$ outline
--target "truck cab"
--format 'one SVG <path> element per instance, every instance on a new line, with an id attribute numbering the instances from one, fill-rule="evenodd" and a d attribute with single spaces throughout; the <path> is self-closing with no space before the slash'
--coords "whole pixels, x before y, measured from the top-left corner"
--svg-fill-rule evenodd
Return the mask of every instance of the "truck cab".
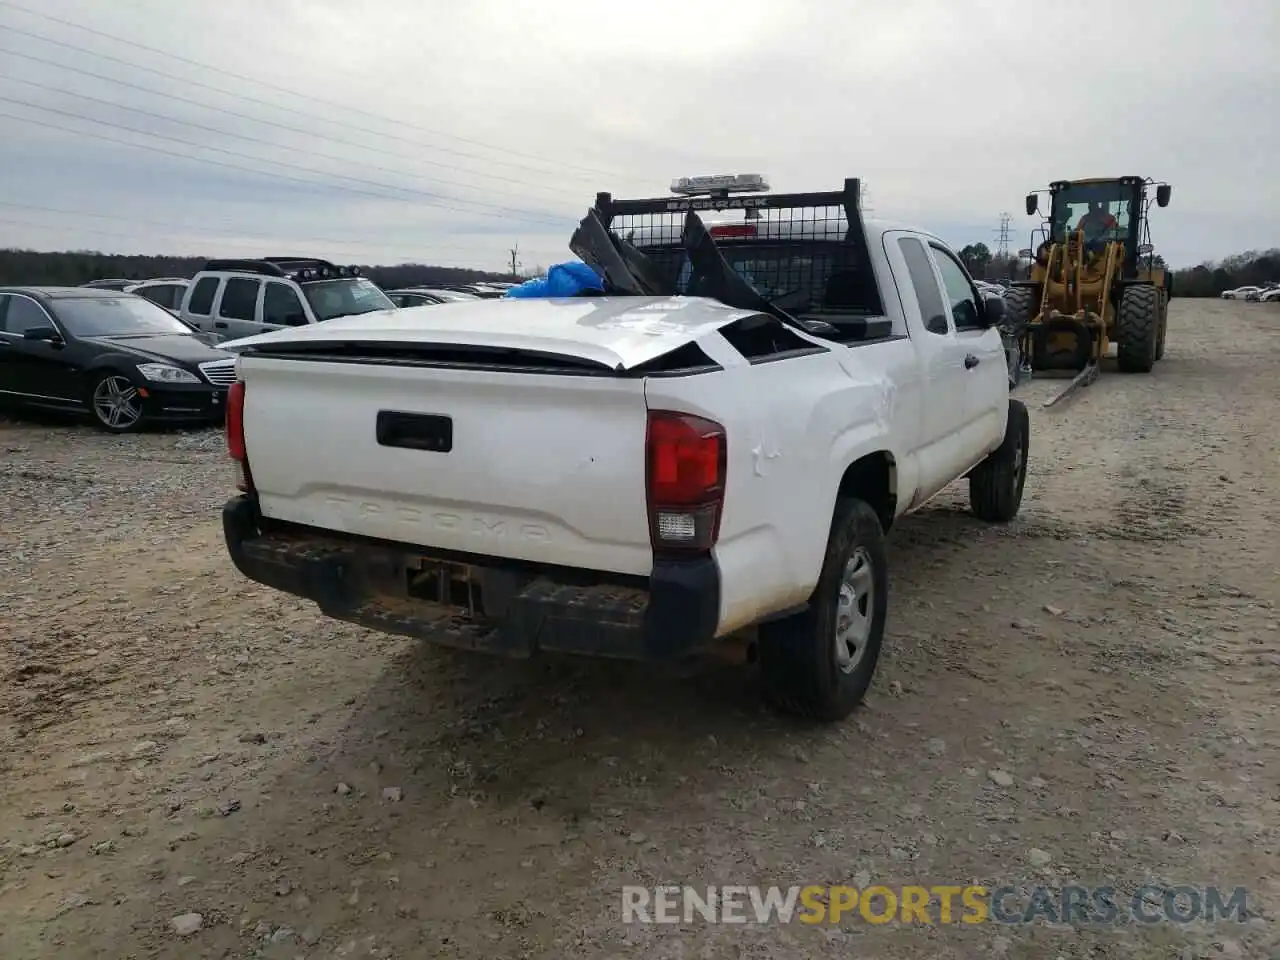
<path id="1" fill-rule="evenodd" d="M 178 315 L 209 343 L 220 343 L 294 326 L 304 326 L 336 318 L 396 309 L 396 305 L 371 281 L 361 276 L 358 266 L 337 266 L 322 259 L 270 257 L 258 259 L 211 260 L 191 281 L 182 299 Z"/>

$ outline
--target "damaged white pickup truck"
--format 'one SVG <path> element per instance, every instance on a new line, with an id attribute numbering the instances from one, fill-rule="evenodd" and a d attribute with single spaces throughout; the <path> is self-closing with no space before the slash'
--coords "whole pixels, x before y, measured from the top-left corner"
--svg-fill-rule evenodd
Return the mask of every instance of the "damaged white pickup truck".
<path id="1" fill-rule="evenodd" d="M 738 641 L 756 655 L 769 698 L 785 709 L 824 720 L 843 719 L 862 699 L 876 667 L 889 608 L 885 532 L 956 479 L 967 477 L 973 511 L 985 521 L 1008 522 L 1019 510 L 1028 460 L 1027 410 L 1009 395 L 998 298 L 982 298 L 954 252 L 930 233 L 861 219 L 856 179 L 842 191 L 807 194 L 735 193 L 732 186 L 689 196 L 621 202 L 601 193 L 574 236 L 571 249 L 603 274 L 605 291 L 571 298 L 485 300 L 332 320 L 223 344 L 240 355 L 227 418 L 228 445 L 244 491 L 223 508 L 226 543 L 237 569 L 259 583 L 314 601 L 326 615 L 384 631 L 520 657 L 550 651 L 645 660 L 672 660 Z"/>

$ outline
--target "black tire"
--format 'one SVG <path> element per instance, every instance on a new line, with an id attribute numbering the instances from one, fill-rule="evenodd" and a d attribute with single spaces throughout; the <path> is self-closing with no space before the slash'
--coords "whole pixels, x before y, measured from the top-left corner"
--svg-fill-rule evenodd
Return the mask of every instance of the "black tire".
<path id="1" fill-rule="evenodd" d="M 827 722 L 842 721 L 861 703 L 875 673 L 881 649 L 888 608 L 888 575 L 885 535 L 875 510 L 866 502 L 852 497 L 837 501 L 820 578 L 806 610 L 781 620 L 764 623 L 759 627 L 759 659 L 765 698 L 778 708 L 800 717 Z M 838 645 L 848 654 L 848 644 L 838 644 L 839 610 L 843 597 L 857 614 L 850 625 L 858 642 L 857 653 L 842 667 L 837 652 Z"/>
<path id="2" fill-rule="evenodd" d="M 1155 362 L 1160 332 L 1160 290 L 1153 285 L 1135 285 L 1124 288 L 1119 306 L 1116 341 L 1118 345 L 1117 356 L 1119 369 L 1123 372 L 1150 372 Z"/>
<path id="3" fill-rule="evenodd" d="M 1034 289 L 1023 287 L 1010 287 L 1004 292 L 1005 311 L 1001 324 L 1001 334 L 1007 345 L 1012 343 L 1012 349 L 1006 348 L 1007 365 L 1009 366 L 1009 383 L 1011 388 L 1016 387 L 1021 380 L 1021 367 L 1027 360 L 1022 351 L 1023 335 L 1030 321 L 1038 309 Z"/>
<path id="4" fill-rule="evenodd" d="M 1022 500 L 1029 458 L 1030 428 L 1028 411 L 1024 404 L 1015 399 L 1010 399 L 1005 437 L 1000 446 L 969 473 L 970 504 L 974 514 L 985 522 L 1006 523 L 1016 518 Z"/>
<path id="5" fill-rule="evenodd" d="M 1159 329 L 1155 354 L 1155 360 L 1158 361 L 1162 360 L 1165 353 L 1165 346 L 1168 321 L 1169 299 L 1166 291 L 1162 293 L 1161 302 Z"/>
<path id="6" fill-rule="evenodd" d="M 137 385 L 130 376 L 115 370 L 105 370 L 96 374 L 91 381 L 87 399 L 90 415 L 96 427 L 110 433 L 123 434 L 138 431 L 145 422 L 145 410 L 137 391 Z M 106 408 L 114 395 L 119 401 L 113 404 L 119 415 L 113 418 Z M 126 406 L 130 408 L 131 413 L 123 413 Z"/>
<path id="7" fill-rule="evenodd" d="M 1011 287 L 1006 289 L 1003 296 L 1005 304 L 1004 316 L 1001 322 L 1001 326 L 1006 326 L 1016 332 L 1021 332 L 1030 321 L 1036 312 L 1037 302 L 1036 289 L 1032 287 Z"/>

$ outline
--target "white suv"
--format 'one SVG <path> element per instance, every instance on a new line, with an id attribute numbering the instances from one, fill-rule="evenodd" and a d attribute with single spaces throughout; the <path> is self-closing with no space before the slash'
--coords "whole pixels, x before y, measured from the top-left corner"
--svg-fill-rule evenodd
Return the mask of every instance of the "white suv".
<path id="1" fill-rule="evenodd" d="M 180 318 L 198 330 L 209 343 L 219 343 L 292 326 L 302 326 L 344 316 L 396 309 L 396 305 L 372 281 L 360 276 L 358 267 L 340 267 L 320 259 L 271 257 L 258 259 L 211 260 L 192 280 L 181 303 Z"/>

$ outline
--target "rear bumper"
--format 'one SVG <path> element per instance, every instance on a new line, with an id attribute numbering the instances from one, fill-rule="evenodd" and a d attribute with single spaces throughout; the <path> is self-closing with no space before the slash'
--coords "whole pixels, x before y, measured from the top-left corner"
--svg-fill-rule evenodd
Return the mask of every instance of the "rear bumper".
<path id="1" fill-rule="evenodd" d="M 540 568 L 491 558 L 452 555 L 431 557 L 467 571 L 467 582 L 422 573 L 423 547 L 370 540 L 263 520 L 252 494 L 231 499 L 223 508 L 224 535 L 232 561 L 243 576 L 278 590 L 315 602 L 325 615 L 388 633 L 416 637 L 430 642 L 525 658 L 542 651 L 638 660 L 667 661 L 695 654 L 711 643 L 719 623 L 720 577 L 714 558 L 656 562 L 648 580 L 590 571 Z M 436 600 L 446 589 L 453 594 L 449 606 Z"/>

